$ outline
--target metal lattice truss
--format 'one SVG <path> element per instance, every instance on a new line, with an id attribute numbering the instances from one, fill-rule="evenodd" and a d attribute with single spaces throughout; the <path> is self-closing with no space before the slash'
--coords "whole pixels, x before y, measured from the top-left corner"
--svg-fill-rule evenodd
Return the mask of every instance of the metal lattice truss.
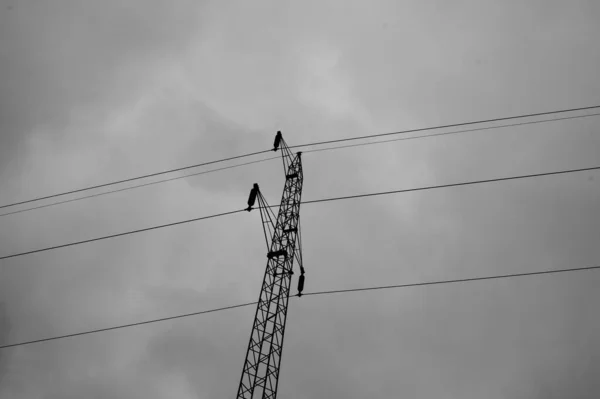
<path id="1" fill-rule="evenodd" d="M 267 265 L 257 307 L 251 335 L 237 396 L 238 399 L 276 399 L 283 344 L 294 259 L 298 261 L 301 272 L 299 291 L 301 291 L 304 281 L 304 270 L 302 266 L 299 223 L 299 216 L 303 178 L 301 159 L 301 153 L 293 155 L 278 132 L 275 143 L 275 151 L 281 144 L 286 180 L 277 218 L 255 184 L 249 200 L 248 210 L 251 211 L 255 198 L 258 202 L 266 240 L 268 233 L 271 237 L 271 245 L 268 244 Z"/>

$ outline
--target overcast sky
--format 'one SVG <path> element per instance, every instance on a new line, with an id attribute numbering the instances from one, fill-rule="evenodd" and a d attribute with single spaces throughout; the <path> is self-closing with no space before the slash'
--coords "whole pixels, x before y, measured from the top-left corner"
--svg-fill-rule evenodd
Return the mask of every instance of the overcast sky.
<path id="1" fill-rule="evenodd" d="M 364 1 L 0 0 L 0 204 L 269 148 L 277 129 L 293 144 L 551 110 L 600 104 L 600 3 L 595 0 Z M 589 272 L 340 295 L 291 299 L 279 387 L 279 398 L 591 399 L 600 397 L 600 320 L 598 316 L 600 272 Z M 302 206 L 301 213 L 307 292 L 600 265 L 600 172 L 583 173 Z M 0 344 L 7 344 L 257 300 L 267 256 L 259 215 L 253 212 L 0 261 Z M 0 350 L 0 395 L 1 399 L 162 398 L 176 399 L 233 398 L 237 390 L 255 309 L 249 307 L 187 319 Z M 305 154 L 304 200 L 600 165 L 600 117 L 581 119 Z M 284 180 L 280 161 L 272 161 L 0 218 L 0 256 L 8 254 L 241 208 L 253 183 L 258 182 L 270 203 L 279 201 Z"/>

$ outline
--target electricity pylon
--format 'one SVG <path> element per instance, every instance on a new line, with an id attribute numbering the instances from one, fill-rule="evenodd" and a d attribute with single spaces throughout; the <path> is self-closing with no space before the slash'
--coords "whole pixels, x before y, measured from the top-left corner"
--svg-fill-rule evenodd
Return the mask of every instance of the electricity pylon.
<path id="1" fill-rule="evenodd" d="M 274 144 L 274 151 L 281 150 L 286 180 L 278 213 L 276 218 L 259 189 L 258 184 L 254 184 L 249 197 L 247 210 L 251 211 L 257 199 L 268 250 L 268 259 L 246 356 L 237 395 L 237 399 L 276 399 L 277 391 L 287 313 L 294 259 L 298 261 L 301 275 L 298 284 L 298 296 L 300 296 L 304 285 L 304 269 L 302 263 L 299 215 L 303 180 L 301 153 L 293 154 L 281 136 L 281 132 L 277 132 Z M 271 239 L 270 246 L 268 240 L 269 235 Z"/>

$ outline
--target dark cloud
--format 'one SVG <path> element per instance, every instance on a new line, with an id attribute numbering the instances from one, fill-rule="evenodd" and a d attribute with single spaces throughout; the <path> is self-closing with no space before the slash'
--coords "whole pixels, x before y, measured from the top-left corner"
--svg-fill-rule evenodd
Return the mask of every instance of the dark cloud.
<path id="1" fill-rule="evenodd" d="M 597 7 L 583 1 L 568 5 L 471 3 L 401 5 L 384 1 L 372 3 L 328 1 L 301 5 L 179 2 L 93 2 L 15 3 L 12 11 L 0 14 L 1 109 L 0 124 L 2 202 L 270 148 L 275 131 L 282 130 L 289 145 L 592 103 L 598 100 L 594 77 L 600 60 L 593 44 Z M 597 369 L 597 273 L 576 274 L 470 284 L 291 299 L 280 385 L 281 397 L 440 397 L 598 397 L 592 373 Z M 307 291 L 400 283 L 593 265 L 599 263 L 596 172 L 303 206 L 302 214 Z M 259 215 L 253 212 L 3 261 L 0 270 L 0 294 L 12 327 L 0 340 L 10 343 L 225 306 L 257 299 L 266 259 Z M 214 397 L 235 395 L 255 309 L 249 308 L 1 351 L 3 375 L 0 398 Z M 305 200 L 595 165 L 599 160 L 598 121 L 589 119 L 305 154 Z M 280 159 L 0 219 L 1 255 L 244 207 L 251 184 L 258 181 L 271 204 L 278 203 L 284 183 Z"/>
<path id="2" fill-rule="evenodd" d="M 198 4 L 184 0 L 169 4 L 160 1 L 119 3 L 62 0 L 51 4 L 43 2 L 22 2 L 11 12 L 0 15 L 0 33 L 3 37 L 0 54 L 0 62 L 3 66 L 0 81 L 0 136 L 3 144 L 1 157 L 4 169 L 9 159 L 15 161 L 24 156 L 24 143 L 33 130 L 40 129 L 60 140 L 64 131 L 77 113 L 91 113 L 97 124 L 115 108 L 134 97 L 144 83 L 142 79 L 151 65 L 161 59 L 176 56 L 184 50 L 195 32 L 201 31 L 197 21 Z M 77 132 L 84 135 L 90 132 Z"/>

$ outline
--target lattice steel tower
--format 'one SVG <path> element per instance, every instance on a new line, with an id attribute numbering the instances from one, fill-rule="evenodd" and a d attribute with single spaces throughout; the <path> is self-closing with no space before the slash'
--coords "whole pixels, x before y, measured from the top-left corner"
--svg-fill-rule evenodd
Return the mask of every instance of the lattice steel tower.
<path id="1" fill-rule="evenodd" d="M 298 284 L 298 293 L 300 297 L 304 284 L 304 270 L 302 262 L 299 215 L 303 180 L 301 153 L 293 154 L 281 136 L 281 132 L 277 132 L 274 144 L 274 151 L 281 150 L 286 179 L 278 214 L 276 218 L 260 192 L 258 184 L 254 184 L 249 197 L 247 210 L 251 211 L 257 199 L 268 250 L 268 259 L 244 365 L 237 395 L 237 399 L 276 399 L 277 391 L 287 313 L 294 259 L 298 261 L 300 272 Z M 268 236 L 272 238 L 269 246 Z"/>

